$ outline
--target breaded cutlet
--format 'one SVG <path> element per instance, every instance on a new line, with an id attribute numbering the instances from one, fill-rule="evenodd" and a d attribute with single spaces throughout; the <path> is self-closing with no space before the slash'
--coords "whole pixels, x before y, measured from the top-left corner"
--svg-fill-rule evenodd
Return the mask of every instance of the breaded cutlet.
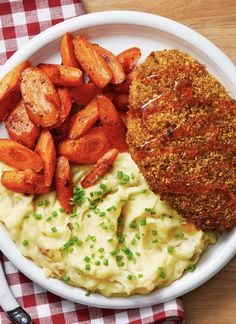
<path id="1" fill-rule="evenodd" d="M 143 174 L 152 190 L 164 199 L 185 218 L 203 230 L 220 232 L 231 229 L 236 222 L 236 147 L 235 143 L 236 135 L 236 101 L 231 98 L 223 86 L 207 71 L 205 66 L 189 55 L 176 50 L 153 51 L 134 73 L 130 90 L 129 103 L 130 107 L 129 111 L 127 139 L 131 155 Z"/>

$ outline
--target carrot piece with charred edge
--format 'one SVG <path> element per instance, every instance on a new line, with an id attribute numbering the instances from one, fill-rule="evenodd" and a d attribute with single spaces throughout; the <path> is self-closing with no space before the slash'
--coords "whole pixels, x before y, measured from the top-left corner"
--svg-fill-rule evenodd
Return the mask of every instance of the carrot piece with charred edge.
<path id="1" fill-rule="evenodd" d="M 99 88 L 103 88 L 109 83 L 112 78 L 112 73 L 108 65 L 105 61 L 97 52 L 94 48 L 92 44 L 85 38 L 81 36 L 75 36 L 73 39 L 73 43 L 76 57 L 79 63 L 82 68 L 90 78 Z"/>
<path id="2" fill-rule="evenodd" d="M 72 208 L 70 201 L 73 195 L 73 187 L 71 171 L 69 161 L 64 157 L 62 156 L 57 159 L 56 168 L 55 179 L 56 187 L 56 191 L 58 199 L 61 205 L 65 210 L 67 213 L 71 212 Z"/>
<path id="3" fill-rule="evenodd" d="M 44 129 L 41 134 L 35 150 L 38 153 L 42 160 L 44 165 L 44 179 L 46 186 L 50 187 L 52 183 L 54 175 L 55 170 L 56 158 L 56 151 L 53 139 L 51 134 L 48 130 Z"/>
<path id="4" fill-rule="evenodd" d="M 22 193 L 27 194 L 42 194 L 50 192 L 52 188 L 46 186 L 44 182 L 44 176 L 31 170 L 17 171 L 19 170 L 13 170 L 9 171 L 3 171 L 2 175 L 1 180 L 2 185 L 8 189 L 14 192 Z"/>
<path id="5" fill-rule="evenodd" d="M 70 94 L 70 90 L 67 88 L 58 88 L 57 90 L 61 104 L 61 105 L 59 116 L 59 121 L 50 128 L 58 128 L 64 123 L 68 116 L 71 110 L 72 104 L 71 96 Z"/>
<path id="6" fill-rule="evenodd" d="M 52 83 L 59 86 L 78 87 L 83 84 L 83 74 L 81 70 L 77 68 L 73 67 L 63 66 L 65 65 L 51 64 L 39 64 L 39 68 L 49 77 Z"/>
<path id="7" fill-rule="evenodd" d="M 79 87 L 73 88 L 71 90 L 71 96 L 72 100 L 78 104 L 85 105 L 87 105 L 96 95 L 100 93 L 100 89 L 93 83 L 86 83 L 88 84 L 84 84 Z"/>
<path id="8" fill-rule="evenodd" d="M 39 155 L 31 150 L 20 144 L 12 140 L 8 139 L 0 139 L 0 161 L 10 166 L 20 170 L 31 169 L 37 172 L 41 171 L 43 168 L 43 163 Z"/>
<path id="9" fill-rule="evenodd" d="M 114 92 L 110 91 L 105 91 L 107 92 L 103 92 L 104 97 L 105 96 L 112 101 L 113 101 L 113 100 L 117 95 L 117 93 L 113 91 Z"/>
<path id="10" fill-rule="evenodd" d="M 128 115 L 126 111 L 119 111 L 119 114 L 126 128 L 127 128 L 128 120 Z"/>
<path id="11" fill-rule="evenodd" d="M 24 103 L 22 99 L 20 99 L 17 104 L 15 108 L 7 118 L 6 118 L 5 122 L 6 124 L 6 128 L 10 138 L 11 139 L 31 149 L 35 148 L 36 142 L 41 132 L 40 128 L 33 124 L 29 118 L 28 114 L 25 107 Z"/>
<path id="12" fill-rule="evenodd" d="M 65 156 L 70 162 L 81 164 L 89 164 L 96 163 L 99 158 L 109 150 L 111 146 L 102 128 L 100 127 L 94 127 L 84 135 L 77 139 L 68 139 L 61 143 L 58 150 L 59 155 Z"/>
<path id="13" fill-rule="evenodd" d="M 125 94 L 129 94 L 129 91 L 132 80 L 132 78 L 131 74 L 128 74 L 125 81 L 123 83 L 115 85 L 112 86 L 112 90 L 116 92 Z"/>
<path id="14" fill-rule="evenodd" d="M 81 186 L 84 188 L 87 188 L 95 184 L 101 177 L 105 175 L 106 172 L 110 169 L 118 154 L 119 153 L 117 149 L 113 148 L 103 155 L 96 163 L 89 172 L 83 179 L 81 182 Z"/>
<path id="15" fill-rule="evenodd" d="M 43 127 L 49 127 L 55 124 L 58 120 L 61 103 L 57 92 L 50 80 L 47 76 L 43 71 L 36 67 L 31 67 L 24 70 L 22 74 L 21 91 L 29 118 L 35 125 Z"/>
<path id="16" fill-rule="evenodd" d="M 126 76 L 124 72 L 123 68 L 121 64 L 114 54 L 106 49 L 102 47 L 97 44 L 93 44 L 94 48 L 105 61 L 108 65 L 110 69 L 112 72 L 112 77 L 110 81 L 111 83 L 115 84 L 119 84 L 123 82 L 125 80 Z"/>
<path id="17" fill-rule="evenodd" d="M 96 99 L 93 99 L 85 108 L 74 115 L 72 120 L 73 120 L 71 124 L 69 133 L 68 137 L 71 139 L 74 139 L 82 136 L 83 135 L 95 124 L 99 117 L 98 112 Z"/>
<path id="18" fill-rule="evenodd" d="M 0 122 L 2 122 L 6 116 L 8 114 L 14 109 L 20 97 L 20 88 L 21 74 L 23 70 L 30 66 L 30 64 L 28 61 L 24 61 L 15 67 L 11 70 L 4 76 L 0 82 Z"/>
<path id="19" fill-rule="evenodd" d="M 128 148 L 126 141 L 126 130 L 125 126 L 122 121 L 118 111 L 116 109 L 110 100 L 103 95 L 101 95 L 97 97 L 97 104 L 99 116 L 102 123 L 102 127 L 104 131 L 112 146 L 113 147 L 117 148 L 120 152 L 125 152 L 129 149 Z"/>
<path id="20" fill-rule="evenodd" d="M 66 66 L 72 67 L 79 68 L 79 65 L 77 60 L 75 56 L 73 45 L 72 38 L 71 34 L 67 32 L 64 35 L 61 42 L 60 51 L 62 60 L 62 64 Z"/>
<path id="21" fill-rule="evenodd" d="M 130 48 L 122 52 L 116 56 L 118 60 L 122 66 L 126 74 L 130 73 L 134 68 L 141 56 L 141 52 L 139 48 L 135 47 L 131 48 Z"/>
<path id="22" fill-rule="evenodd" d="M 118 94 L 112 101 L 116 108 L 119 110 L 127 111 L 128 109 L 129 98 L 128 94 L 124 94 L 120 93 L 122 94 Z"/>

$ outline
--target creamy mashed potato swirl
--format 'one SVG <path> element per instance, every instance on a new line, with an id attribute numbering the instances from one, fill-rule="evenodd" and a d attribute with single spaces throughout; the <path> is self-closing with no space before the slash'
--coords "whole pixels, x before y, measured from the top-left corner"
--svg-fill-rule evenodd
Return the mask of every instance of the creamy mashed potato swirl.
<path id="1" fill-rule="evenodd" d="M 59 278 L 74 286 L 82 287 L 90 291 L 97 291 L 106 296 L 127 296 L 133 294 L 147 294 L 155 288 L 167 286 L 182 275 L 185 269 L 197 262 L 202 251 L 207 244 L 215 242 L 215 236 L 196 229 L 193 225 L 185 223 L 181 217 L 156 195 L 150 191 L 142 175 L 128 153 L 120 154 L 112 168 L 98 184 L 85 190 L 75 188 L 75 193 L 77 201 L 75 208 L 70 215 L 63 212 L 54 192 L 36 197 L 10 192 L 0 185 L 0 220 L 4 223 L 23 255 L 30 258 L 38 265 L 44 269 L 46 275 Z M 73 166 L 72 170 L 74 186 L 80 188 L 80 181 L 90 168 L 89 166 Z M 0 170 L 10 169 L 1 163 Z"/>

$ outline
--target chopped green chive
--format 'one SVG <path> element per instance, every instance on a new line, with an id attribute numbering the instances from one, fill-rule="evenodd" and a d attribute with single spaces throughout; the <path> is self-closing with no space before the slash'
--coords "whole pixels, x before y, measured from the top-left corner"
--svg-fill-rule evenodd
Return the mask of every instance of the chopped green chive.
<path id="1" fill-rule="evenodd" d="M 135 252 L 136 256 L 141 256 L 141 254 L 137 251 Z"/>
<path id="2" fill-rule="evenodd" d="M 91 243 L 90 248 L 94 248 L 94 244 L 92 244 Z"/>
<path id="3" fill-rule="evenodd" d="M 156 236 L 158 234 L 157 231 L 158 230 L 152 230 L 152 235 Z"/>
<path id="4" fill-rule="evenodd" d="M 43 203 L 45 206 L 49 205 L 49 200 L 45 199 Z"/>
<path id="5" fill-rule="evenodd" d="M 184 239 L 184 233 L 183 232 L 179 232 L 181 233 L 177 233 L 175 236 L 175 239 L 180 240 Z"/>
<path id="6" fill-rule="evenodd" d="M 187 268 L 188 271 L 190 272 L 194 272 L 196 268 L 196 265 L 192 264 L 193 265 L 189 265 Z"/>
<path id="7" fill-rule="evenodd" d="M 102 253 L 106 250 L 102 247 L 100 247 L 98 250 L 98 252 Z"/>
<path id="8" fill-rule="evenodd" d="M 109 225 L 109 228 L 112 232 L 115 228 L 115 226 L 113 225 Z"/>
<path id="9" fill-rule="evenodd" d="M 151 212 L 152 209 L 150 208 L 145 208 L 144 211 L 147 212 Z"/>
<path id="10" fill-rule="evenodd" d="M 70 281 L 70 277 L 67 275 L 66 274 L 63 278 L 64 281 L 66 282 Z"/>
<path id="11" fill-rule="evenodd" d="M 117 176 L 119 179 L 123 177 L 123 171 L 117 171 Z"/>
<path id="12" fill-rule="evenodd" d="M 91 268 L 89 264 L 86 264 L 85 266 L 85 270 L 89 271 Z"/>
<path id="13" fill-rule="evenodd" d="M 163 267 L 159 267 L 158 269 L 160 278 L 165 279 L 166 278 L 166 274 L 164 268 Z"/>
<path id="14" fill-rule="evenodd" d="M 52 229 L 50 230 L 54 233 L 57 232 L 57 228 L 54 226 L 50 228 Z"/>
<path id="15" fill-rule="evenodd" d="M 143 274 L 138 274 L 138 278 L 143 278 Z"/>
<path id="16" fill-rule="evenodd" d="M 35 214 L 35 219 L 40 220 L 42 219 L 42 214 Z"/>
<path id="17" fill-rule="evenodd" d="M 118 252 L 116 251 L 118 250 L 114 250 L 110 252 L 111 257 L 112 256 L 116 256 Z"/>
<path id="18" fill-rule="evenodd" d="M 122 250 L 127 256 L 128 260 L 132 260 L 133 254 L 133 252 L 127 247 L 123 247 Z"/>
<path id="19" fill-rule="evenodd" d="M 104 184 L 102 183 L 101 182 L 100 187 L 103 191 L 104 190 L 108 187 Z"/>
<path id="20" fill-rule="evenodd" d="M 55 217 L 59 214 L 55 211 L 53 211 L 52 214 L 53 217 Z"/>
<path id="21" fill-rule="evenodd" d="M 174 252 L 174 247 L 172 246 L 168 246 L 167 249 L 168 253 L 171 254 Z"/>
<path id="22" fill-rule="evenodd" d="M 95 265 L 100 265 L 100 261 L 98 259 L 96 262 L 95 260 Z"/>
<path id="23" fill-rule="evenodd" d="M 52 216 L 51 216 L 47 218 L 46 221 L 48 222 L 52 220 Z"/>
<path id="24" fill-rule="evenodd" d="M 24 240 L 23 243 L 23 244 L 25 247 L 29 245 L 29 241 L 28 240 Z"/>
<path id="25" fill-rule="evenodd" d="M 84 259 L 85 262 L 89 263 L 91 260 L 87 255 Z"/>
<path id="26" fill-rule="evenodd" d="M 88 297 L 90 296 L 92 292 L 90 291 L 92 290 L 87 290 L 85 296 Z"/>
<path id="27" fill-rule="evenodd" d="M 103 217 L 107 214 L 104 212 L 105 211 L 99 213 L 100 218 L 101 217 Z"/>
<path id="28" fill-rule="evenodd" d="M 139 241 L 141 238 L 139 234 L 135 234 L 135 236 Z"/>
<path id="29" fill-rule="evenodd" d="M 134 173 L 131 173 L 131 179 L 134 179 L 135 177 Z"/>
<path id="30" fill-rule="evenodd" d="M 108 178 L 109 177 L 105 176 L 104 175 L 103 180 L 107 180 Z"/>
<path id="31" fill-rule="evenodd" d="M 143 226 L 147 225 L 146 224 L 146 219 L 141 219 L 140 221 L 140 225 Z"/>
<path id="32" fill-rule="evenodd" d="M 116 206 L 112 205 L 114 206 L 112 206 L 108 208 L 107 207 L 107 211 L 116 211 L 117 210 Z"/>
<path id="33" fill-rule="evenodd" d="M 111 238 L 106 241 L 109 243 L 110 243 L 114 240 Z"/>
<path id="34" fill-rule="evenodd" d="M 131 280 L 133 277 L 130 273 L 127 277 L 128 280 Z"/>
<path id="35" fill-rule="evenodd" d="M 132 239 L 131 243 L 132 245 L 136 245 L 137 243 L 136 239 Z"/>
<path id="36" fill-rule="evenodd" d="M 25 214 L 24 217 L 24 219 L 27 219 L 31 216 L 29 214 Z"/>
<path id="37" fill-rule="evenodd" d="M 108 259 L 104 259 L 103 262 L 103 263 L 106 267 L 109 263 Z"/>
<path id="38" fill-rule="evenodd" d="M 82 275 L 83 273 L 82 269 L 81 271 L 80 269 L 77 273 L 78 275 Z"/>
<path id="39" fill-rule="evenodd" d="M 42 206 L 43 205 L 43 201 L 39 201 L 37 204 L 37 206 Z"/>
<path id="40" fill-rule="evenodd" d="M 157 239 L 153 240 L 152 243 L 155 243 L 153 244 L 158 243 L 158 240 Z"/>
<path id="41" fill-rule="evenodd" d="M 130 228 L 137 228 L 138 225 L 134 222 L 131 222 L 129 225 Z"/>
<path id="42" fill-rule="evenodd" d="M 66 210 L 62 207 L 60 208 L 59 209 L 60 213 L 62 213 Z"/>

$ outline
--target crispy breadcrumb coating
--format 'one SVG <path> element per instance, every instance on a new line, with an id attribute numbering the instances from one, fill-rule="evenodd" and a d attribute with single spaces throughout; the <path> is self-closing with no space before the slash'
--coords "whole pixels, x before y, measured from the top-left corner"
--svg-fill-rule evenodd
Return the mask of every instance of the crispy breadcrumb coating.
<path id="1" fill-rule="evenodd" d="M 196 224 L 200 229 L 207 230 L 223 231 L 231 229 L 236 221 L 236 147 L 235 143 L 236 135 L 236 101 L 231 98 L 223 86 L 207 71 L 205 66 L 189 55 L 176 50 L 153 51 L 133 74 L 133 81 L 131 85 L 129 100 L 130 107 L 128 121 L 128 130 L 127 139 L 132 157 L 138 165 L 152 190 L 160 195 L 187 220 Z"/>

